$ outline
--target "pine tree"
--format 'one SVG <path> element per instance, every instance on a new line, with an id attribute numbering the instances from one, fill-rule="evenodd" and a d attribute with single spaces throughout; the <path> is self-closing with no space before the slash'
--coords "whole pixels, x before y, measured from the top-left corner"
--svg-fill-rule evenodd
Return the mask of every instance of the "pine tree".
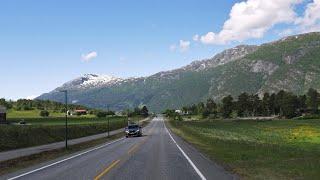
<path id="1" fill-rule="evenodd" d="M 222 110 L 222 116 L 225 118 L 230 118 L 233 110 L 233 99 L 231 95 L 227 96 L 222 99 L 222 107 L 221 112 Z"/>

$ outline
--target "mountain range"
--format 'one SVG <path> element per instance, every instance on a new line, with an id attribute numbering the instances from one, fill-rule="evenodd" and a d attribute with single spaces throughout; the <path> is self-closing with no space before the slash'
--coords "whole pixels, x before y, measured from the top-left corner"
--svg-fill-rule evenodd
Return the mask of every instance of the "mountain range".
<path id="1" fill-rule="evenodd" d="M 36 99 L 45 99 L 63 102 L 64 98 L 59 91 L 68 89 L 70 102 L 74 102 L 96 108 L 105 108 L 109 107 L 114 110 L 121 110 L 135 107 L 141 105 L 146 105 L 153 111 L 159 112 L 168 108 L 179 108 L 182 106 L 203 101 L 210 97 L 217 101 L 227 95 L 237 96 L 243 92 L 258 94 L 262 94 L 265 92 L 276 92 L 280 90 L 290 91 L 297 94 L 305 93 L 311 87 L 320 90 L 320 33 L 318 32 L 303 34 L 291 36 L 272 42 L 260 45 L 241 45 L 224 51 L 216 55 L 211 58 L 200 61 L 195 61 L 188 65 L 177 69 L 157 73 L 147 77 L 130 78 L 126 79 L 103 75 L 88 74 L 68 82 L 50 92 L 41 95 Z"/>

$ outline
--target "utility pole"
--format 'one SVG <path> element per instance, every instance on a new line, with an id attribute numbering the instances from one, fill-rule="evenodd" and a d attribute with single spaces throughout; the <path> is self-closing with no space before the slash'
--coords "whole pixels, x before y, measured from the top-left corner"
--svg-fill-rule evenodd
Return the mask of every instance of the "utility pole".
<path id="1" fill-rule="evenodd" d="M 108 125 L 108 138 L 110 135 L 110 117 L 109 119 L 107 115 Z"/>
<path id="2" fill-rule="evenodd" d="M 64 92 L 65 94 L 65 149 L 68 149 L 68 141 L 67 143 L 68 139 L 68 122 L 67 124 L 68 120 L 68 101 L 67 90 L 63 90 L 59 92 Z"/>
<path id="3" fill-rule="evenodd" d="M 109 105 L 107 105 L 107 108 L 108 112 L 106 116 L 108 123 L 108 138 L 110 135 L 110 118 L 108 118 L 108 113 L 110 112 L 109 109 Z"/>

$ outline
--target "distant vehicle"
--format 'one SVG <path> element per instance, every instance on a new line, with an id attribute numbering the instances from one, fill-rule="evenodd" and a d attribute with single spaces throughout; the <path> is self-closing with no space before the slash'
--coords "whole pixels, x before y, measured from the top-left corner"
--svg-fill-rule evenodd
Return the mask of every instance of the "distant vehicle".
<path id="1" fill-rule="evenodd" d="M 126 138 L 131 137 L 129 136 L 134 136 L 138 137 L 142 136 L 142 127 L 136 124 L 132 124 L 130 125 L 129 125 L 125 128 Z"/>
<path id="2" fill-rule="evenodd" d="M 25 120 L 22 120 L 18 123 L 21 125 L 26 125 L 27 124 Z"/>

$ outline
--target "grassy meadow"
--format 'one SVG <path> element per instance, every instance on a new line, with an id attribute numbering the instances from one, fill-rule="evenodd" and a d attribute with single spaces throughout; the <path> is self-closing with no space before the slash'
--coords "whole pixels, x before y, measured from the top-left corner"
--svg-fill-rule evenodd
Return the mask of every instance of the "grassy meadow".
<path id="1" fill-rule="evenodd" d="M 31 110 L 19 111 L 11 109 L 9 110 L 8 110 L 7 114 L 7 118 L 11 119 L 12 118 L 40 118 L 42 117 L 38 114 L 40 114 L 40 110 Z M 62 117 L 66 114 L 64 113 L 57 112 L 51 111 L 49 111 L 50 115 L 49 117 Z"/>
<path id="2" fill-rule="evenodd" d="M 4 151 L 9 150 L 34 146 L 46 144 L 65 140 L 64 139 L 65 133 L 65 118 L 63 113 L 57 113 L 55 114 L 51 112 L 49 117 L 40 117 L 39 115 L 40 111 L 36 110 L 24 111 L 16 111 L 10 110 L 8 113 L 8 121 L 13 125 L 0 125 L 0 151 Z M 99 118 L 93 115 L 85 115 L 81 116 L 68 116 L 68 138 L 71 139 L 83 137 L 106 132 L 108 131 L 108 120 L 110 120 L 110 130 L 114 130 L 122 128 L 126 125 L 127 121 L 127 117 L 123 116 L 110 116 L 106 118 Z M 138 116 L 130 118 L 131 121 L 137 121 L 143 119 L 143 117 Z M 19 122 L 22 120 L 26 121 L 26 125 L 19 125 Z"/>
<path id="3" fill-rule="evenodd" d="M 311 119 L 309 120 L 277 120 L 260 122 L 258 121 L 227 121 L 209 120 L 187 121 L 169 121 L 170 127 L 175 133 L 194 145 L 211 158 L 223 165 L 228 169 L 238 174 L 245 179 L 318 179 L 320 176 L 320 119 Z"/>

